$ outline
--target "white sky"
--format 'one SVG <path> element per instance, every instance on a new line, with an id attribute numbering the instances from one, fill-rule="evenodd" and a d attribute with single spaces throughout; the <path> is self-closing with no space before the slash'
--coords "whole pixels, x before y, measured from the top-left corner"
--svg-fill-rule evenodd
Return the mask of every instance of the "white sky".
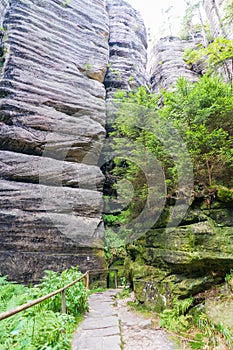
<path id="1" fill-rule="evenodd" d="M 145 22 L 147 28 L 150 28 L 151 35 L 157 39 L 164 36 L 169 35 L 176 35 L 179 30 L 179 26 L 185 9 L 185 0 L 131 0 L 127 0 L 136 10 L 140 11 L 143 18 Z M 169 8 L 171 7 L 170 11 L 166 12 Z M 171 16 L 171 20 L 167 19 Z"/>

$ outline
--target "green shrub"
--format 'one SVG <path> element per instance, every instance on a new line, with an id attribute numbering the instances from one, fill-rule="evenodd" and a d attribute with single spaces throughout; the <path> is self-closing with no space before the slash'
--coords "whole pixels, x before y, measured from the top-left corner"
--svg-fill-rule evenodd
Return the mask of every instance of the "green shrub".
<path id="1" fill-rule="evenodd" d="M 11 349 L 22 350 L 66 350 L 70 349 L 70 343 L 73 333 L 77 326 L 78 321 L 80 321 L 82 313 L 87 310 L 88 306 L 87 301 L 87 295 L 82 281 L 66 290 L 67 314 L 61 314 L 61 296 L 60 294 L 39 304 L 9 318 L 1 321 L 0 334 L 0 350 L 7 350 Z M 29 301 L 56 290 L 68 284 L 83 274 L 76 268 L 72 268 L 61 273 L 46 271 L 45 275 L 40 284 L 32 288 L 10 282 L 8 282 L 6 276 L 0 277 L 0 312 L 12 309 Z"/>
<path id="2" fill-rule="evenodd" d="M 223 202 L 227 203 L 233 201 L 233 190 L 222 186 L 219 186 L 217 192 L 218 199 Z"/>
<path id="3" fill-rule="evenodd" d="M 175 299 L 173 302 L 173 308 L 171 309 L 165 309 L 160 315 L 159 313 L 160 319 L 160 326 L 168 329 L 172 331 L 177 332 L 185 330 L 187 330 L 189 326 L 190 320 L 193 316 L 186 314 L 187 310 L 189 309 L 193 302 L 193 298 L 191 297 L 186 299 L 182 300 Z"/>

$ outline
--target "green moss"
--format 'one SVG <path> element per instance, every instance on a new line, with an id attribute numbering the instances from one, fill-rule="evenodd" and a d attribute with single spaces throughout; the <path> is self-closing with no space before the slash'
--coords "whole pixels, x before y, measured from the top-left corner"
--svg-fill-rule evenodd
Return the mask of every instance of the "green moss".
<path id="1" fill-rule="evenodd" d="M 217 195 L 219 200 L 222 202 L 226 203 L 233 202 L 233 190 L 222 186 L 219 186 L 218 190 L 217 191 Z"/>

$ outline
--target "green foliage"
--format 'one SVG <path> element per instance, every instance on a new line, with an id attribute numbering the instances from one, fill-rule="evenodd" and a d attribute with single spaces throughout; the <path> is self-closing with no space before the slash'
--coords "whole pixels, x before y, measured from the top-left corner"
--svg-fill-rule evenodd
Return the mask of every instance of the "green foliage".
<path id="1" fill-rule="evenodd" d="M 68 314 L 61 314 L 61 303 L 60 296 L 56 296 L 5 320 L 1 321 L 0 334 L 0 350 L 14 349 L 19 350 L 66 350 L 70 349 L 70 341 L 73 333 L 82 314 L 87 308 L 87 298 L 83 283 L 80 283 L 67 290 L 67 308 Z M 51 271 L 47 271 L 43 280 L 37 287 L 30 288 L 7 281 L 6 277 L 0 277 L 0 313 L 12 309 L 29 301 L 60 288 L 77 278 L 81 275 L 77 268 L 72 268 L 69 270 L 65 271 L 60 274 Z"/>
<path id="2" fill-rule="evenodd" d="M 163 91 L 164 101 L 164 106 L 160 112 L 167 118 L 172 118 L 181 134 L 189 150 L 194 166 L 196 183 L 202 182 L 207 186 L 211 186 L 214 182 L 222 184 L 228 179 L 227 182 L 231 179 L 233 158 L 232 149 L 232 129 L 233 93 L 230 86 L 217 77 L 203 76 L 197 83 L 193 84 L 188 82 L 182 78 L 178 81 L 174 91 Z"/>
<path id="3" fill-rule="evenodd" d="M 120 258 L 125 258 L 127 255 L 125 245 L 125 237 L 120 237 L 119 233 L 108 227 L 105 231 L 104 246 L 105 256 L 107 260 L 109 265 L 111 265 L 114 261 L 119 259 Z"/>
<path id="4" fill-rule="evenodd" d="M 211 322 L 205 313 L 202 305 L 198 305 L 191 309 L 193 305 L 194 300 L 191 296 L 190 298 L 182 300 L 175 299 L 173 303 L 173 308 L 164 310 L 160 315 L 160 326 L 165 328 L 173 332 L 180 334 L 185 337 L 184 339 L 188 342 L 191 349 L 195 349 L 210 350 L 214 349 L 221 345 L 223 346 L 226 345 L 232 348 L 233 343 L 233 339 L 232 332 L 225 327 L 221 324 L 216 325 Z"/>
<path id="5" fill-rule="evenodd" d="M 117 298 L 119 299 L 123 299 L 131 297 L 130 296 L 131 291 L 130 288 L 126 287 L 128 288 L 124 288 L 117 294 Z"/>
<path id="6" fill-rule="evenodd" d="M 233 22 L 233 1 L 232 1 L 225 7 L 224 11 L 224 15 L 222 19 L 222 23 L 227 25 L 231 26 Z"/>
<path id="7" fill-rule="evenodd" d="M 66 0 L 61 4 L 66 7 L 67 6 L 70 4 L 70 0 Z"/>
<path id="8" fill-rule="evenodd" d="M 189 39 L 195 36 L 196 33 L 199 32 L 199 28 L 197 31 L 197 25 L 193 22 L 193 18 L 197 15 L 198 9 L 200 6 L 200 1 L 194 1 L 196 2 L 190 1 L 186 1 L 186 6 L 185 13 L 182 19 L 182 28 L 179 34 L 179 35 L 181 38 L 182 39 Z"/>
<path id="9" fill-rule="evenodd" d="M 114 130 L 111 134 L 111 146 L 115 153 L 114 164 L 111 175 L 117 180 L 116 193 L 116 203 L 121 205 L 112 214 L 111 210 L 107 210 L 110 214 L 104 215 L 105 224 L 111 229 L 107 231 L 105 242 L 107 259 L 111 262 L 123 253 L 121 248 L 129 237 L 133 234 L 127 226 L 144 211 L 148 218 L 154 218 L 157 211 L 165 201 L 167 195 L 172 196 L 180 189 L 179 182 L 184 173 L 188 181 L 194 177 L 194 181 L 197 191 L 200 186 L 205 189 L 215 186 L 220 188 L 220 198 L 223 198 L 220 186 L 227 183 L 229 187 L 233 187 L 233 88 L 217 76 L 204 75 L 197 83 L 191 83 L 182 77 L 178 80 L 172 91 L 163 90 L 158 94 L 151 94 L 143 87 L 128 93 L 120 91 L 115 95 L 116 116 Z M 154 173 L 159 181 L 148 182 L 148 176 Z M 111 209 L 110 203 L 114 198 L 107 197 L 106 208 Z"/>
<path id="10" fill-rule="evenodd" d="M 196 50 L 186 49 L 184 55 L 184 60 L 189 64 L 197 63 L 198 61 L 202 61 L 205 63 L 207 71 L 210 73 L 216 73 L 217 68 L 222 67 L 229 81 L 232 81 L 232 71 L 229 65 L 229 60 L 233 60 L 233 40 L 229 40 L 224 37 L 218 37 L 206 47 L 199 45 Z"/>
<path id="11" fill-rule="evenodd" d="M 157 159 L 164 171 L 169 193 L 174 191 L 177 183 L 177 165 L 174 161 L 175 155 L 185 164 L 186 159 L 182 155 L 177 136 L 174 129 L 179 133 L 189 152 L 194 167 L 195 183 L 202 183 L 208 187 L 215 183 L 222 185 L 226 182 L 231 185 L 233 158 L 233 141 L 232 136 L 233 124 L 232 120 L 233 106 L 233 91 L 230 85 L 224 82 L 218 77 L 205 75 L 196 83 L 189 83 L 185 78 L 180 78 L 172 91 L 161 91 L 163 98 L 163 105 L 158 109 L 158 103 L 160 96 L 148 93 L 145 88 L 141 87 L 137 91 L 126 96 L 125 92 L 118 93 L 116 97 L 118 108 L 115 130 L 112 134 L 114 143 L 113 147 L 117 151 L 128 148 L 133 155 L 145 153 L 145 157 L 139 157 L 136 165 L 130 159 L 126 162 L 116 156 L 114 173 L 119 179 L 124 177 L 133 184 L 134 192 L 134 197 L 128 210 L 131 214 L 139 212 L 144 205 L 147 194 L 147 183 L 140 170 L 145 162 L 147 151 Z M 133 141 L 134 149 L 130 150 L 130 145 Z M 173 129 L 168 125 L 173 124 Z M 137 148 L 138 144 L 143 148 Z"/>
<path id="12" fill-rule="evenodd" d="M 229 349 L 232 349 L 233 343 L 233 333 L 222 324 L 217 325 L 210 321 L 207 315 L 203 312 L 197 312 L 194 318 L 194 322 L 198 327 L 201 333 L 196 334 L 196 347 L 191 347 L 194 349 L 206 349 L 211 350 L 218 347 L 223 346 L 229 346 Z"/>
<path id="13" fill-rule="evenodd" d="M 219 200 L 225 203 L 230 202 L 232 202 L 233 200 L 233 190 L 222 186 L 219 186 L 217 191 L 217 195 Z"/>
<path id="14" fill-rule="evenodd" d="M 117 225 L 122 224 L 126 221 L 127 216 L 127 212 L 125 211 L 117 215 L 109 214 L 103 214 L 103 219 L 105 223 L 109 226 L 113 226 Z"/>
<path id="15" fill-rule="evenodd" d="M 229 274 L 226 274 L 225 281 L 228 282 L 232 279 L 233 279 L 233 269 L 231 269 Z"/>
<path id="16" fill-rule="evenodd" d="M 84 65 L 84 69 L 87 70 L 87 71 L 92 69 L 93 65 L 89 62 L 88 62 Z"/>
<path id="17" fill-rule="evenodd" d="M 171 309 L 165 309 L 160 315 L 159 313 L 160 319 L 160 326 L 168 329 L 175 332 L 183 331 L 188 329 L 190 323 L 190 319 L 192 319 L 192 316 L 187 314 L 187 310 L 190 308 L 193 303 L 193 298 L 191 297 L 183 300 L 174 299 L 173 304 L 173 308 Z"/>
<path id="18" fill-rule="evenodd" d="M 82 276 L 82 274 L 77 267 L 72 267 L 68 270 L 64 270 L 60 275 L 60 273 L 46 270 L 43 278 L 41 283 L 35 288 L 32 291 L 35 296 L 38 297 L 48 294 L 55 290 L 60 288 L 68 284 Z M 66 303 L 67 313 L 73 315 L 75 317 L 88 310 L 87 294 L 85 292 L 85 287 L 83 281 L 80 281 L 73 286 L 66 290 Z M 48 306 L 51 309 L 56 312 L 60 312 L 61 308 L 61 294 L 59 294 L 47 300 Z"/>

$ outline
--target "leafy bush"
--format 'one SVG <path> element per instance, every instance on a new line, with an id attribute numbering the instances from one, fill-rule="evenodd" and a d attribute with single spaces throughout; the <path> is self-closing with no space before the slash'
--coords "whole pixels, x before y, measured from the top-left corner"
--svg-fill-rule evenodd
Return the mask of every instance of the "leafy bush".
<path id="1" fill-rule="evenodd" d="M 180 78 L 172 91 L 161 90 L 160 95 L 148 93 L 145 88 L 141 87 L 127 96 L 120 93 L 116 95 L 117 116 L 112 134 L 113 140 L 113 148 L 117 154 L 121 154 L 121 150 L 129 149 L 130 153 L 137 159 L 137 166 L 129 160 L 122 162 L 121 157 L 116 157 L 113 172 L 116 178 L 121 179 L 123 178 L 132 183 L 134 190 L 134 195 L 127 208 L 129 219 L 140 213 L 145 204 L 148 193 L 147 183 L 145 177 L 140 169 L 144 168 L 148 157 L 153 156 L 159 163 L 164 172 L 169 194 L 176 191 L 178 171 L 182 166 L 186 169 L 187 160 L 184 152 L 183 145 L 187 148 L 194 170 L 194 179 L 196 186 L 200 183 L 207 187 L 217 184 L 222 186 L 227 182 L 229 186 L 233 185 L 232 181 L 233 169 L 233 137 L 232 133 L 233 91 L 230 85 L 217 76 L 204 75 L 197 83 L 190 83 L 184 78 Z M 160 195 L 160 189 L 155 189 L 156 196 Z M 114 225 L 114 218 L 110 217 L 109 221 Z M 138 153 L 143 154 L 147 155 L 141 158 Z M 162 102 L 158 108 L 159 97 Z M 182 141 L 182 148 L 179 140 L 178 136 Z"/>
<path id="2" fill-rule="evenodd" d="M 221 324 L 216 325 L 210 320 L 204 311 L 205 309 L 203 304 L 200 304 L 192 308 L 194 299 L 191 297 L 183 300 L 179 300 L 175 299 L 173 302 L 173 308 L 164 310 L 159 316 L 160 318 L 160 326 L 178 334 L 181 334 L 181 339 L 189 343 L 190 348 L 195 349 L 210 350 L 220 348 L 226 348 L 227 345 L 232 350 L 233 342 L 232 332 Z"/>
<path id="3" fill-rule="evenodd" d="M 226 203 L 228 202 L 232 202 L 233 200 L 233 190 L 227 188 L 222 186 L 219 186 L 217 191 L 217 195 L 219 200 Z"/>
<path id="4" fill-rule="evenodd" d="M 82 276 L 82 273 L 75 267 L 73 267 L 68 270 L 63 271 L 61 274 L 60 273 L 46 270 L 45 275 L 42 279 L 42 282 L 35 288 L 32 291 L 36 297 L 39 297 L 50 293 L 57 289 L 68 284 Z M 88 309 L 87 295 L 85 291 L 85 287 L 83 281 L 80 281 L 73 286 L 66 290 L 66 312 L 76 317 Z M 51 298 L 46 301 L 49 308 L 56 312 L 60 312 L 61 308 L 61 293 Z"/>
<path id="5" fill-rule="evenodd" d="M 173 308 L 169 309 L 165 309 L 159 316 L 160 316 L 160 326 L 176 332 L 180 331 L 185 330 L 189 327 L 190 320 L 193 316 L 186 314 L 187 310 L 189 309 L 193 302 L 193 298 L 191 297 L 183 300 L 174 299 L 173 304 Z"/>
<path id="6" fill-rule="evenodd" d="M 5 320 L 1 321 L 0 334 L 0 350 L 7 350 L 11 349 L 22 350 L 66 350 L 70 349 L 70 341 L 83 312 L 87 310 L 88 306 L 87 301 L 87 295 L 84 288 L 83 281 L 69 288 L 66 292 L 67 306 L 67 314 L 61 314 L 61 296 L 58 295 Z M 29 301 L 56 290 L 71 282 L 81 276 L 81 274 L 76 267 L 69 270 L 64 271 L 60 274 L 56 272 L 46 271 L 45 275 L 40 284 L 36 287 L 30 288 L 7 281 L 6 276 L 0 277 L 0 313 L 12 309 Z"/>

